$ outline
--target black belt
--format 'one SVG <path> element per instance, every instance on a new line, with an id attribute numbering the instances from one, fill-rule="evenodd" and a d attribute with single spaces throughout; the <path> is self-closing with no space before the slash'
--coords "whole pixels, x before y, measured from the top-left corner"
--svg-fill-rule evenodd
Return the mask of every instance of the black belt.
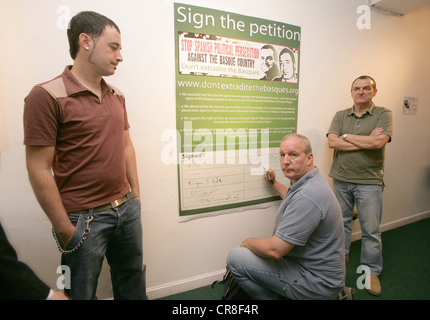
<path id="1" fill-rule="evenodd" d="M 93 212 L 96 212 L 114 208 L 118 207 L 127 201 L 136 197 L 137 197 L 136 193 L 132 190 L 131 190 L 124 196 L 112 202 L 96 207 L 93 210 Z"/>

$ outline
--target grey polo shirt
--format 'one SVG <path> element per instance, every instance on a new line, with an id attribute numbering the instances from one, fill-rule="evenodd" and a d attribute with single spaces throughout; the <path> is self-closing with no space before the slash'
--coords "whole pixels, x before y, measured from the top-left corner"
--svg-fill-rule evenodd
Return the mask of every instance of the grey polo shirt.
<path id="1" fill-rule="evenodd" d="M 362 184 L 383 184 L 385 148 L 379 149 L 366 149 L 354 151 L 345 151 L 335 150 L 331 169 L 329 176 L 335 179 L 347 182 Z M 339 136 L 348 133 L 358 135 L 369 135 L 377 127 L 383 128 L 383 134 L 388 134 L 390 143 L 393 132 L 393 126 L 392 113 L 389 109 L 373 105 L 367 111 L 359 117 L 354 113 L 353 107 L 337 112 L 334 117 L 327 134 L 333 133 Z"/>
<path id="2" fill-rule="evenodd" d="M 296 246 L 283 258 L 290 261 L 287 267 L 280 270 L 283 279 L 291 280 L 285 288 L 289 297 L 293 299 L 334 299 L 344 284 L 345 273 L 344 250 L 344 233 L 342 215 L 340 206 L 325 178 L 320 174 L 319 169 L 316 168 L 306 174 L 290 187 L 279 208 L 274 230 L 274 234 L 281 239 Z"/>

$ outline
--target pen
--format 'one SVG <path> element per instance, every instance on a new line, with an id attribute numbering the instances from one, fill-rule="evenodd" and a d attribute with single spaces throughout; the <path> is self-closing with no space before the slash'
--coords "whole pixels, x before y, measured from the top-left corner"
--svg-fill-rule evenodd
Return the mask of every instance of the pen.
<path id="1" fill-rule="evenodd" d="M 274 182 L 271 177 L 268 171 L 267 172 L 265 168 L 263 168 L 265 171 L 265 173 L 269 181 L 273 184 L 274 184 Z"/>

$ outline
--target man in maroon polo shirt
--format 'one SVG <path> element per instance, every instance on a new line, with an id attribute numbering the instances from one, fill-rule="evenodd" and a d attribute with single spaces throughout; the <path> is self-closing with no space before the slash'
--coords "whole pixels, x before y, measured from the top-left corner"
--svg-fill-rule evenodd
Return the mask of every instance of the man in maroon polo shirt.
<path id="1" fill-rule="evenodd" d="M 119 29 L 113 21 L 95 12 L 81 12 L 72 18 L 68 31 L 70 51 L 74 64 L 65 68 L 64 73 L 52 80 L 35 86 L 25 99 L 24 116 L 24 140 L 29 177 L 37 199 L 53 225 L 53 234 L 62 253 L 62 264 L 70 266 L 71 274 L 70 296 L 74 299 L 96 299 L 97 281 L 105 255 L 110 266 L 113 289 L 115 299 L 146 299 L 145 271 L 142 262 L 142 232 L 137 168 L 134 149 L 130 136 L 124 96 L 118 89 L 106 83 L 103 77 L 113 75 L 118 65 L 123 59 L 121 55 L 121 37 Z"/>

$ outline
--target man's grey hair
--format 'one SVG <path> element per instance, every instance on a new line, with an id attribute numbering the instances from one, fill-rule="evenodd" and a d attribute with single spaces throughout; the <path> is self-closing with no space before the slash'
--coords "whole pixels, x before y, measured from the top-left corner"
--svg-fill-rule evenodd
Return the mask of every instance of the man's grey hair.
<path id="1" fill-rule="evenodd" d="M 308 154 L 312 153 L 312 149 L 311 144 L 308 138 L 300 134 L 296 133 L 292 133 L 285 135 L 282 141 L 282 142 L 290 138 L 295 137 L 300 139 L 303 145 L 303 151 L 306 155 L 310 155 Z"/>

